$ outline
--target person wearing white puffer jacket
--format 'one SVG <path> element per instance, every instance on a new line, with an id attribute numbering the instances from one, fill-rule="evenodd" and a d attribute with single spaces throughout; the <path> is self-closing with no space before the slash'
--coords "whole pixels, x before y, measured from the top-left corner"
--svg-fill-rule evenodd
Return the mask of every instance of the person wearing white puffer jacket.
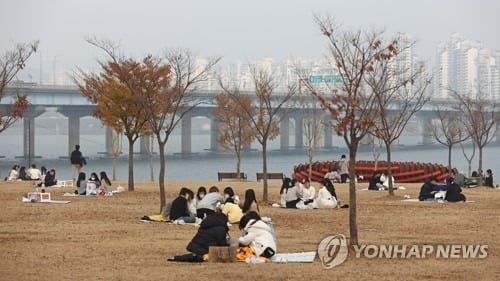
<path id="1" fill-rule="evenodd" d="M 239 226 L 240 230 L 244 233 L 244 236 L 240 237 L 238 241 L 241 246 L 249 246 L 252 250 L 255 256 L 261 256 L 267 258 L 271 258 L 276 252 L 276 242 L 273 229 L 269 224 L 263 221 L 259 215 L 256 212 L 252 211 L 242 217 L 240 221 Z"/>
<path id="2" fill-rule="evenodd" d="M 337 206 L 337 200 L 335 190 L 333 185 L 329 179 L 324 179 L 322 181 L 321 180 L 322 188 L 318 190 L 318 193 L 313 204 L 314 208 L 336 208 Z"/>

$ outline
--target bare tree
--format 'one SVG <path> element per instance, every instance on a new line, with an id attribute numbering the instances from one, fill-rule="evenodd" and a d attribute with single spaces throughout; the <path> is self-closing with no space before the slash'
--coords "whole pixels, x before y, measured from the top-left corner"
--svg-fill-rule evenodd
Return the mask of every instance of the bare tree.
<path id="1" fill-rule="evenodd" d="M 252 111 L 250 97 L 241 95 L 237 89 L 234 89 L 231 97 L 227 94 L 221 94 L 216 97 L 217 106 L 212 112 L 221 126 L 221 129 L 219 137 L 219 144 L 226 150 L 231 150 L 235 152 L 237 160 L 236 167 L 237 179 L 240 180 L 241 152 L 244 146 L 251 144 L 255 138 L 255 130 L 250 125 L 249 114 L 245 113 Z M 233 102 L 236 98 L 237 102 Z"/>
<path id="2" fill-rule="evenodd" d="M 435 139 L 441 144 L 447 146 L 448 150 L 448 167 L 451 172 L 452 166 L 452 147 L 456 144 L 461 143 L 470 137 L 466 134 L 464 134 L 465 129 L 464 129 L 459 115 L 452 111 L 448 110 L 444 110 L 438 106 L 435 111 L 438 117 L 438 122 L 437 126 L 433 126 L 433 134 Z"/>
<path id="3" fill-rule="evenodd" d="M 242 107 L 248 117 L 250 125 L 255 131 L 255 136 L 262 148 L 263 170 L 263 200 L 267 202 L 268 198 L 267 158 L 267 145 L 268 141 L 273 139 L 279 135 L 279 123 L 283 117 L 285 117 L 287 113 L 284 107 L 287 102 L 291 100 L 297 92 L 295 85 L 290 85 L 285 93 L 280 93 L 276 92 L 278 84 L 275 76 L 267 70 L 259 70 L 255 67 L 251 65 L 252 78 L 255 90 L 255 97 L 250 97 L 252 101 L 251 108 Z M 237 96 L 224 85 L 220 83 L 221 88 L 232 98 L 234 102 L 238 102 Z"/>
<path id="4" fill-rule="evenodd" d="M 15 46 L 14 49 L 6 51 L 0 58 L 0 101 L 5 98 L 6 98 L 7 94 L 5 90 L 8 85 L 20 70 L 24 69 L 27 61 L 37 50 L 39 42 L 37 40 L 33 42 L 24 44 L 20 43 Z M 25 96 L 17 94 L 15 97 L 12 97 L 12 102 L 7 110 L 0 109 L 0 133 L 4 131 L 12 125 L 16 121 L 21 118 L 29 106 L 29 102 Z"/>
<path id="5" fill-rule="evenodd" d="M 321 112 L 318 112 L 318 108 L 316 108 L 316 105 L 317 104 L 305 101 L 303 104 L 303 108 L 305 116 L 303 122 L 304 131 L 305 139 L 305 149 L 308 155 L 309 171 L 308 178 L 310 182 L 312 178 L 312 166 L 314 157 L 322 135 L 322 131 Z"/>
<path id="6" fill-rule="evenodd" d="M 472 176 L 472 161 L 475 156 L 476 149 L 476 145 L 474 141 L 472 141 L 472 151 L 470 155 L 467 154 L 464 145 L 462 141 L 460 144 L 464 158 L 467 160 L 468 168 L 467 172 L 467 176 L 470 177 Z"/>
<path id="7" fill-rule="evenodd" d="M 174 130 L 187 113 L 194 109 L 201 102 L 196 100 L 196 96 L 195 92 L 198 84 L 208 79 L 208 74 L 211 69 L 221 58 L 215 58 L 209 59 L 207 63 L 200 68 L 196 68 L 194 55 L 188 50 L 168 50 L 165 58 L 166 62 L 165 66 L 169 66 L 169 73 L 164 73 L 164 77 L 156 77 L 152 80 L 151 89 L 146 96 L 144 94 L 141 103 L 148 117 L 149 127 L 152 133 L 156 138 L 158 145 L 160 165 L 159 176 L 160 202 L 160 212 L 166 203 L 165 188 L 165 148 L 166 144 Z M 165 82 L 160 85 L 154 82 L 159 80 Z"/>
<path id="8" fill-rule="evenodd" d="M 483 157 L 483 149 L 494 139 L 497 128 L 497 125 L 500 119 L 500 113 L 499 109 L 500 105 L 497 100 L 488 100 L 484 98 L 479 94 L 475 97 L 468 95 L 461 94 L 453 90 L 450 90 L 457 102 L 457 110 L 462 113 L 464 126 L 467 130 L 472 140 L 476 145 L 479 151 L 479 157 L 478 172 L 480 176 L 479 185 L 483 185 L 483 177 L 482 179 L 483 171 L 482 163 Z"/>
<path id="9" fill-rule="evenodd" d="M 430 79 L 426 77 L 425 66 L 422 62 L 414 67 L 401 62 L 406 58 L 401 55 L 405 49 L 410 47 L 415 44 L 407 42 L 398 35 L 395 38 L 386 43 L 379 41 L 376 44 L 384 45 L 379 53 L 375 55 L 372 64 L 369 66 L 372 71 L 367 72 L 366 81 L 375 98 L 376 110 L 375 124 L 373 132 L 375 136 L 384 142 L 387 155 L 387 171 L 389 182 L 389 194 L 394 196 L 392 177 L 392 171 L 391 146 L 399 138 L 411 117 L 423 107 L 430 97 L 426 93 L 427 87 L 430 83 Z"/>
<path id="10" fill-rule="evenodd" d="M 360 29 L 353 31 L 340 29 L 331 17 L 322 18 L 314 17 L 323 35 L 327 38 L 329 45 L 329 59 L 333 68 L 337 69 L 342 81 L 339 89 L 334 89 L 327 93 L 322 93 L 310 83 L 305 84 L 311 92 L 320 102 L 323 108 L 330 113 L 337 134 L 343 138 L 349 150 L 349 174 L 350 178 L 349 187 L 350 210 L 349 215 L 350 245 L 358 245 L 357 214 L 355 172 L 355 166 L 357 151 L 360 142 L 374 125 L 375 104 L 374 95 L 370 95 L 365 82 L 367 74 L 373 70 L 373 65 L 379 56 L 387 52 L 389 47 L 381 44 L 383 32 L 379 31 L 366 32 Z"/>
<path id="11" fill-rule="evenodd" d="M 378 168 L 378 162 L 383 146 L 383 142 L 381 139 L 377 138 L 376 138 L 372 141 L 371 146 L 372 144 L 372 150 L 374 161 L 374 170 L 375 172 Z"/>

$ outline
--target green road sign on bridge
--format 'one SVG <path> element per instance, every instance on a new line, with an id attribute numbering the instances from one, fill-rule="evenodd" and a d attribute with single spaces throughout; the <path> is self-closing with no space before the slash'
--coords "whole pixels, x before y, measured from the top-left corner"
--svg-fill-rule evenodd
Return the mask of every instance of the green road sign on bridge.
<path id="1" fill-rule="evenodd" d="M 309 81 L 312 83 L 324 83 L 322 82 L 329 83 L 334 83 L 342 82 L 342 79 L 340 75 L 312 75 L 310 76 L 309 77 Z"/>

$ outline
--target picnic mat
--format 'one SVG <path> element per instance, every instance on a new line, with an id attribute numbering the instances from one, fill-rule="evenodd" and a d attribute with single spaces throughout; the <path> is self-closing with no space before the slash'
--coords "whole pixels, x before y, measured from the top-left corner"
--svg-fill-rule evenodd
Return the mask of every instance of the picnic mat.
<path id="1" fill-rule="evenodd" d="M 272 262 L 285 263 L 309 263 L 313 262 L 316 255 L 316 252 L 301 252 L 297 253 L 281 253 L 274 255 L 271 259 Z"/>
<path id="2" fill-rule="evenodd" d="M 459 202 L 451 202 L 440 200 L 434 200 L 420 201 L 416 198 L 411 198 L 413 199 L 405 199 L 400 201 L 406 202 L 410 202 L 425 203 L 461 203 Z M 469 201 L 469 200 L 464 203 L 472 203 L 476 201 Z"/>
<path id="3" fill-rule="evenodd" d="M 167 222 L 168 220 L 163 215 L 159 214 L 157 215 L 144 216 L 139 220 L 142 222 L 148 222 L 146 223 L 153 222 Z"/>
<path id="4" fill-rule="evenodd" d="M 82 195 L 69 192 L 67 192 L 63 194 L 63 196 L 70 197 L 99 197 L 103 196 L 106 197 L 110 196 L 114 196 L 115 193 L 111 193 L 109 192 L 104 195 Z"/>
<path id="5" fill-rule="evenodd" d="M 376 190 L 369 190 L 367 186 L 366 188 L 361 188 L 356 190 L 359 191 L 388 191 L 388 189 Z M 393 190 L 406 190 L 406 188 L 402 186 L 398 187 L 394 187 Z"/>
<path id="6" fill-rule="evenodd" d="M 44 203 L 61 204 L 66 204 L 71 202 L 72 201 L 62 200 L 45 200 L 43 201 L 31 200 L 27 198 L 23 197 L 22 200 L 22 202 L 27 203 Z"/>

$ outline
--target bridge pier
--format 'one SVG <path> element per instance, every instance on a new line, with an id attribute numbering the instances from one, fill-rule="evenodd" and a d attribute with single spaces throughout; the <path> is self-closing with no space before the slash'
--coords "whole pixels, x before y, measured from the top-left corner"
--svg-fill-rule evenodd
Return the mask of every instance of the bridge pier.
<path id="1" fill-rule="evenodd" d="M 432 119 L 430 118 L 424 118 L 422 121 L 422 144 L 425 145 L 433 144 L 433 128 Z"/>
<path id="2" fill-rule="evenodd" d="M 296 115 L 295 118 L 295 149 L 301 149 L 304 147 L 303 140 L 303 116 L 301 115 Z"/>
<path id="3" fill-rule="evenodd" d="M 324 143 L 323 147 L 326 149 L 331 149 L 332 147 L 332 132 L 333 128 L 332 128 L 330 116 L 325 116 L 324 120 L 323 121 L 323 131 L 324 129 L 323 135 L 324 139 Z"/>
<path id="4" fill-rule="evenodd" d="M 496 133 L 496 143 L 500 144 L 500 124 L 497 124 Z"/>
<path id="5" fill-rule="evenodd" d="M 35 158 L 35 118 L 45 112 L 45 108 L 41 107 L 36 107 L 34 108 L 30 108 L 24 113 L 23 120 L 23 158 L 28 159 L 31 164 L 31 160 Z"/>
<path id="6" fill-rule="evenodd" d="M 152 148 L 151 145 L 151 140 L 152 136 L 146 135 L 144 135 L 140 137 L 140 151 L 139 151 L 141 155 L 148 155 Z"/>
<path id="7" fill-rule="evenodd" d="M 210 120 L 210 150 L 215 152 L 218 151 L 219 151 L 219 144 L 218 140 L 219 136 L 219 132 L 220 128 L 219 129 L 219 124 L 215 118 L 216 117 L 211 117 Z"/>
<path id="8" fill-rule="evenodd" d="M 289 142 L 289 138 L 290 130 L 289 132 L 290 121 L 288 116 L 284 116 L 280 123 L 280 149 L 281 151 L 285 151 L 289 150 L 290 145 Z"/>
<path id="9" fill-rule="evenodd" d="M 76 109 L 71 107 L 65 108 L 59 108 L 57 111 L 68 118 L 68 156 L 70 156 L 76 145 L 80 143 L 80 118 L 91 114 L 91 107 L 80 108 Z M 85 148 L 82 148 L 82 151 L 85 151 Z"/>
<path id="10" fill-rule="evenodd" d="M 191 115 L 187 114 L 185 114 L 182 119 L 181 122 L 181 153 L 185 154 L 189 154 L 192 153 L 191 146 L 192 145 L 191 140 Z"/>
<path id="11" fill-rule="evenodd" d="M 117 154 L 121 152 L 121 149 L 120 136 L 115 130 L 108 126 L 106 126 L 105 131 L 105 136 L 106 154 L 109 155 Z"/>

